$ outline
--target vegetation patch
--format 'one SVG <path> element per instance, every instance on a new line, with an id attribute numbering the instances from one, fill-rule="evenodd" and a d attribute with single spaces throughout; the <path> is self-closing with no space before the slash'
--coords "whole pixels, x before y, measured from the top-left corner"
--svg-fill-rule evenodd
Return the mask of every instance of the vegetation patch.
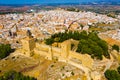
<path id="1" fill-rule="evenodd" d="M 88 33 L 85 31 L 80 32 L 76 31 L 73 32 L 71 31 L 63 33 L 57 33 L 52 35 L 50 38 L 46 39 L 45 43 L 48 45 L 51 45 L 55 42 L 62 42 L 66 40 L 71 39 L 78 40 L 79 42 L 77 50 L 77 52 L 84 54 L 86 54 L 86 53 L 90 55 L 91 55 L 92 58 L 96 58 L 102 60 L 102 58 L 103 54 L 106 58 L 110 58 L 110 56 L 108 52 L 108 44 L 103 40 L 98 37 L 97 33 L 93 32 L 90 32 Z"/>
<path id="2" fill-rule="evenodd" d="M 104 74 L 107 79 L 108 80 L 120 80 L 120 66 L 116 69 L 118 70 L 107 70 Z"/>
<path id="3" fill-rule="evenodd" d="M 113 45 L 112 48 L 112 50 L 115 50 L 119 52 L 119 46 L 117 45 Z"/>
<path id="4" fill-rule="evenodd" d="M 12 52 L 14 51 L 13 48 L 12 50 L 10 44 L 0 44 L 0 59 L 2 59 L 6 57 Z"/>
<path id="5" fill-rule="evenodd" d="M 0 77 L 0 80 L 38 80 L 36 78 L 27 76 L 24 76 L 22 73 L 14 71 L 10 71 L 4 74 L 4 75 Z"/>

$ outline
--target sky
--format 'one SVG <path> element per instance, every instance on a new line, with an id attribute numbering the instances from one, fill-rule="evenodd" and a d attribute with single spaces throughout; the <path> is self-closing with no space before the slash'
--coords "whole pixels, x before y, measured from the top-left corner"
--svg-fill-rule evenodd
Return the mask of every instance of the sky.
<path id="1" fill-rule="evenodd" d="M 98 0 L 0 0 L 0 4 L 36 4 L 49 3 L 76 3 L 85 2 L 89 2 L 100 1 Z M 101 0 L 104 1 L 109 1 L 107 2 L 112 1 L 120 1 L 120 0 Z"/>
<path id="2" fill-rule="evenodd" d="M 91 1 L 91 0 L 0 0 L 0 4 L 35 4 L 48 3 L 74 3 L 87 2 Z M 97 0 L 93 0 L 92 1 L 96 1 Z"/>

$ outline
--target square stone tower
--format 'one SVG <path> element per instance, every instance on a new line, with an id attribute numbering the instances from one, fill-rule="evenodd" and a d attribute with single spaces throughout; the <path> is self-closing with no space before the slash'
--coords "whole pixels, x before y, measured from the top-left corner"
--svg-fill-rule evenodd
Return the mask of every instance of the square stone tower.
<path id="1" fill-rule="evenodd" d="M 69 52 L 71 49 L 71 41 L 69 40 L 67 40 L 61 43 L 61 57 L 66 60 L 67 60 L 69 56 Z"/>
<path id="2" fill-rule="evenodd" d="M 28 56 L 31 56 L 34 51 L 35 46 L 35 42 L 34 38 L 27 37 L 21 40 L 22 44 L 23 53 Z"/>

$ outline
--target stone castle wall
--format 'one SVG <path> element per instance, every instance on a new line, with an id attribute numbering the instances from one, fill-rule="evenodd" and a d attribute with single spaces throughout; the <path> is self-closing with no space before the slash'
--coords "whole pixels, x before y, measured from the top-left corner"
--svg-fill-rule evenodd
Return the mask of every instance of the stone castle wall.
<path id="1" fill-rule="evenodd" d="M 66 47 L 67 49 L 60 48 L 54 47 L 52 47 L 48 45 L 36 43 L 36 48 L 34 50 L 35 53 L 38 54 L 39 54 L 46 57 L 46 58 L 51 60 L 55 57 L 56 58 L 60 61 L 69 62 L 74 62 L 76 64 L 82 65 L 89 68 L 92 68 L 93 62 L 94 62 L 92 58 L 88 55 L 86 54 L 82 54 L 69 50 L 68 49 L 70 48 Z"/>

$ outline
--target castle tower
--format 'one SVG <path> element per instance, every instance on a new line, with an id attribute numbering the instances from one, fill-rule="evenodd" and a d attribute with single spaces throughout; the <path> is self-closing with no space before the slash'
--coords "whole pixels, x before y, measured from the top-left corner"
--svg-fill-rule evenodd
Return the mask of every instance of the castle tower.
<path id="1" fill-rule="evenodd" d="M 21 40 L 22 44 L 23 53 L 28 56 L 31 56 L 33 54 L 35 46 L 35 39 L 30 36 L 32 35 L 30 35 L 25 38 Z M 27 34 L 28 34 L 28 33 L 27 32 Z"/>
<path id="2" fill-rule="evenodd" d="M 62 43 L 61 44 L 61 57 L 65 60 L 67 60 L 69 55 L 69 51 L 71 50 L 71 41 L 69 40 L 67 40 Z"/>
<path id="3" fill-rule="evenodd" d="M 24 50 L 24 54 L 28 56 L 31 56 L 34 50 L 35 46 L 35 42 L 34 38 L 31 38 L 27 37 L 21 40 L 22 44 L 22 49 Z"/>

